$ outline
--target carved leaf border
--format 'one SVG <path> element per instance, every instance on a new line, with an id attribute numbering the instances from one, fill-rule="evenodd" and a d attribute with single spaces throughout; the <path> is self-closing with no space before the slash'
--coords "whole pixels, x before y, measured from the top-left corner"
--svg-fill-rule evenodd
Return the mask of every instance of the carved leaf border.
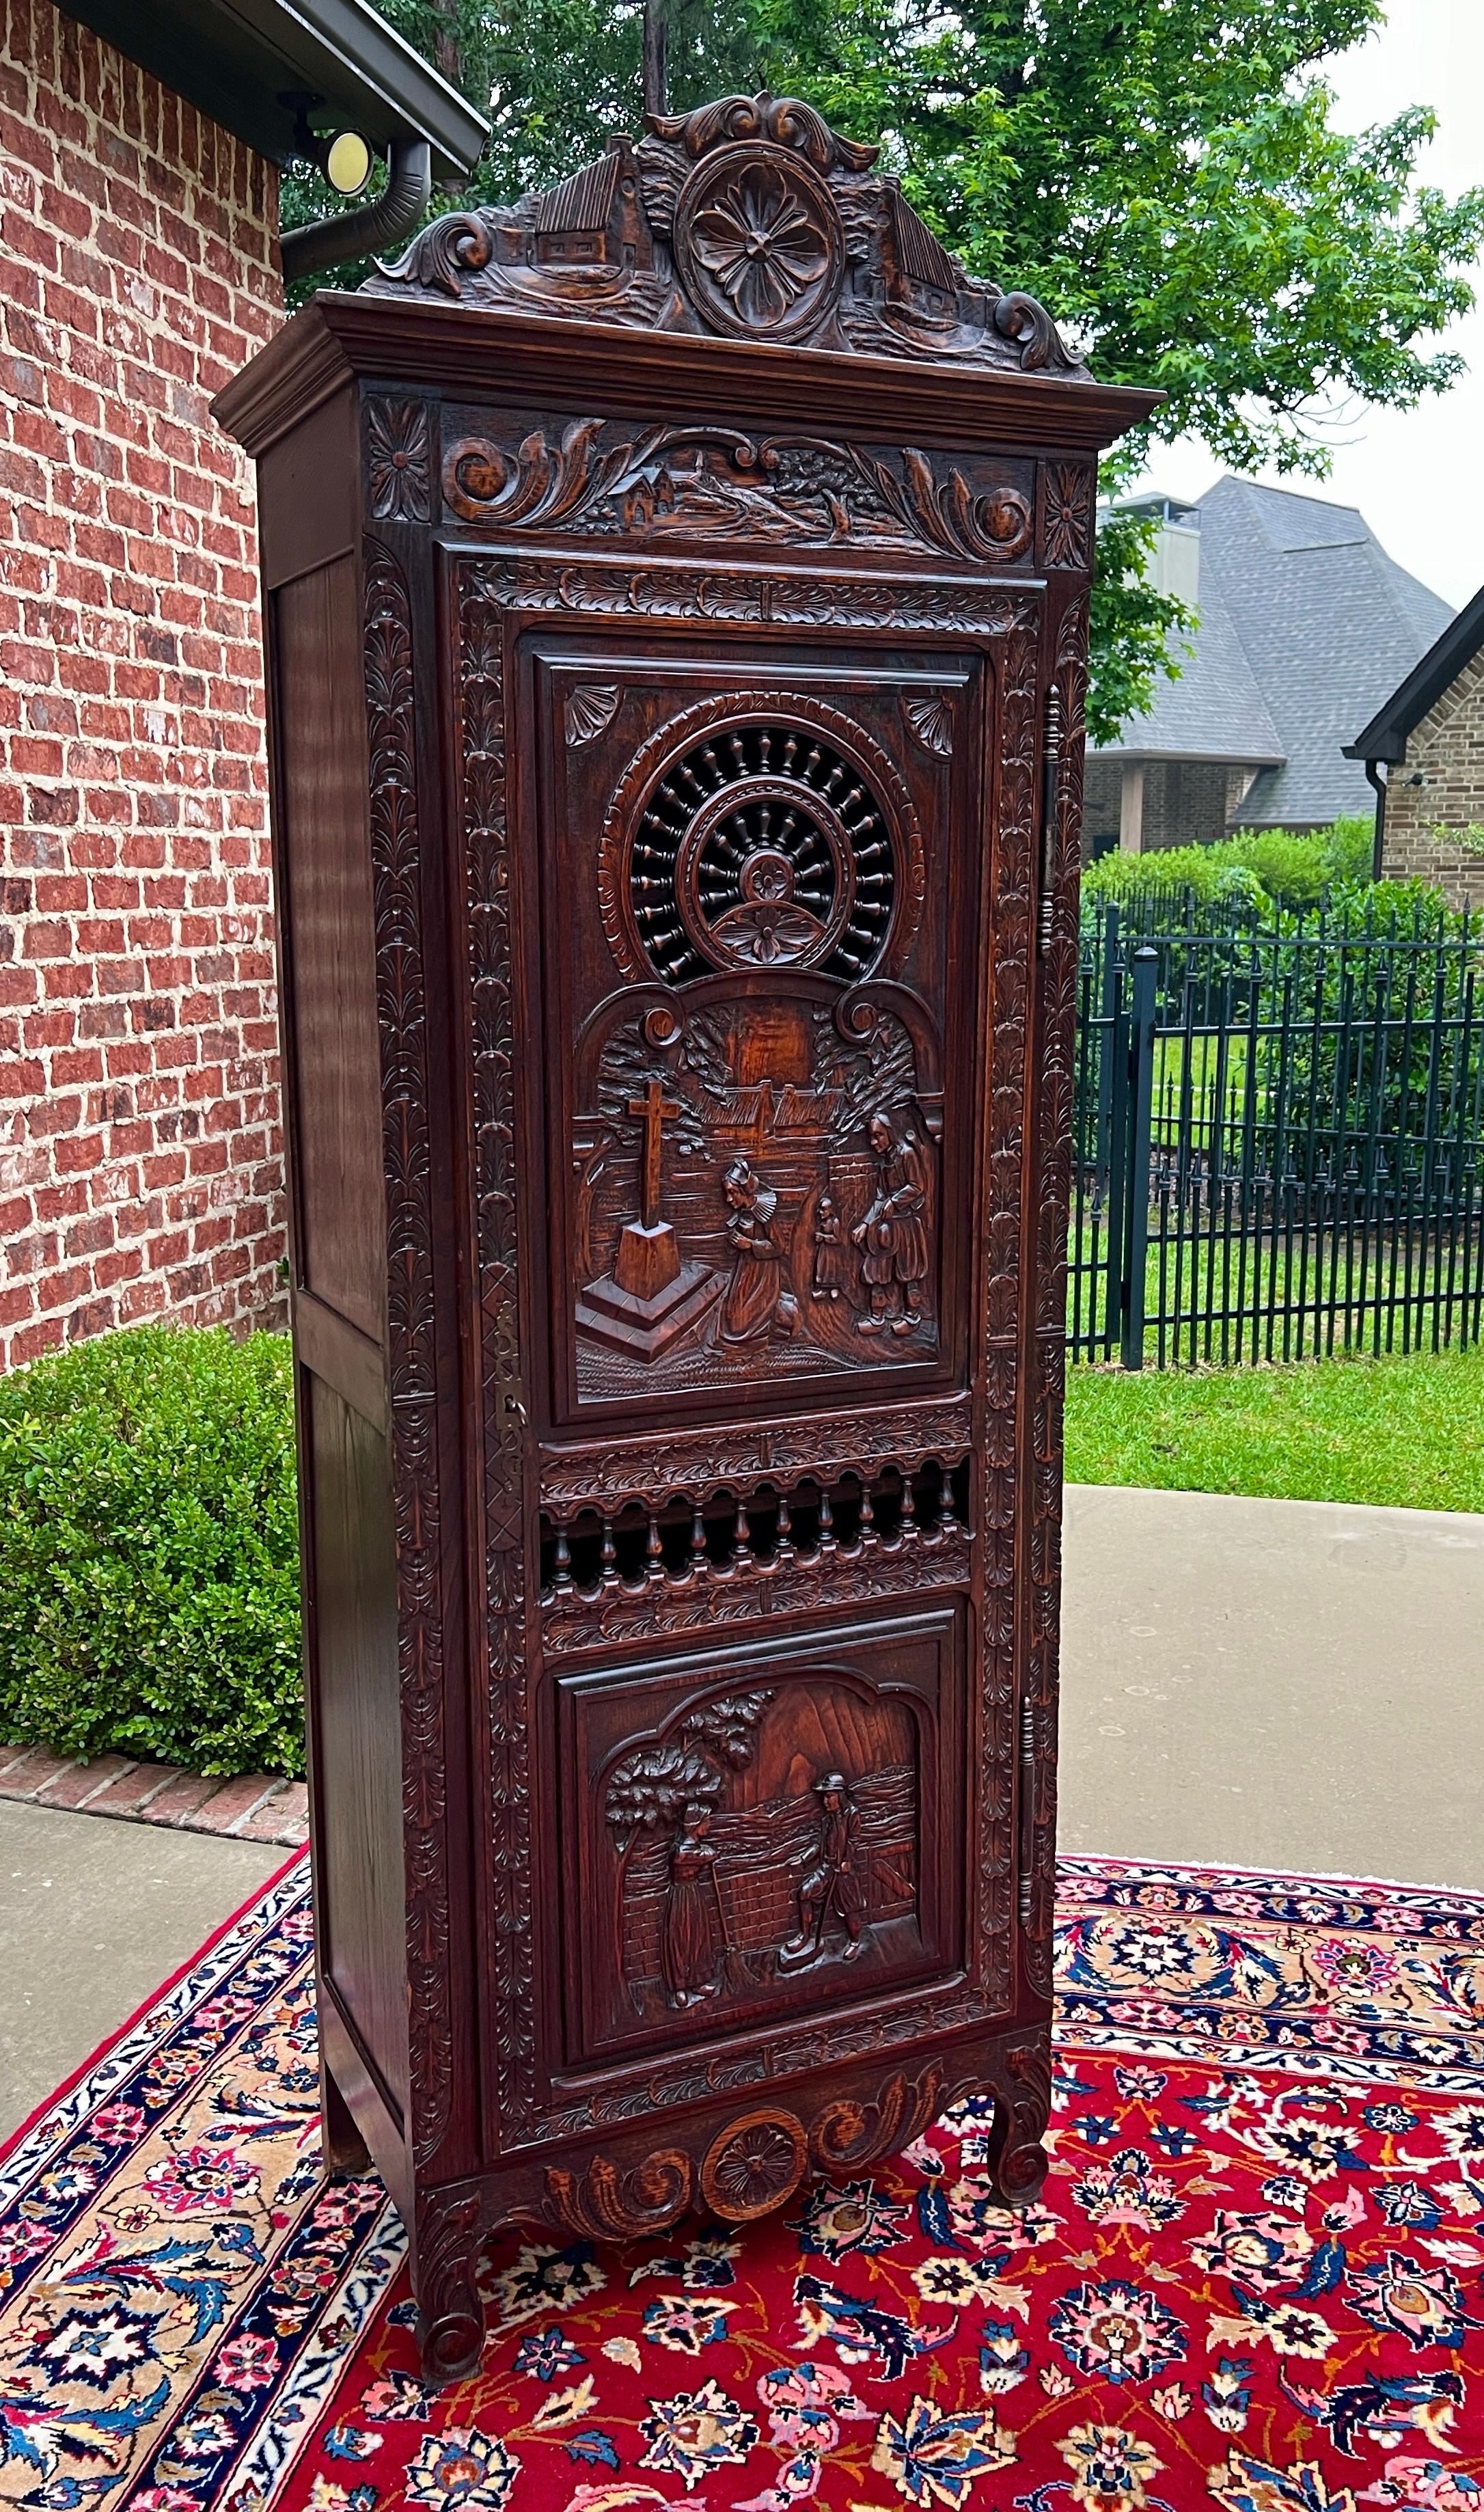
<path id="1" fill-rule="evenodd" d="M 507 811 L 502 621 L 466 578 L 458 588 L 458 697 L 463 804 L 476 1153 L 476 1238 L 480 1279 L 485 1533 L 485 1610 L 489 1694 L 490 1889 L 498 1952 L 489 1992 L 501 2137 L 529 2124 L 536 2104 L 529 1766 L 526 1699 L 527 1661 L 523 1401 L 517 1261 L 516 1044 L 513 997 L 512 871 Z"/>
<path id="2" fill-rule="evenodd" d="M 432 2158 L 448 2127 L 454 2063 L 449 1976 L 449 1919 L 445 1845 L 446 1786 L 435 1332 L 426 1001 L 422 941 L 410 601 L 400 568 L 379 544 L 367 544 L 364 659 L 369 729 L 370 823 L 383 1112 L 392 1469 L 399 1590 L 399 1650 L 413 2150 L 419 2166 Z"/>

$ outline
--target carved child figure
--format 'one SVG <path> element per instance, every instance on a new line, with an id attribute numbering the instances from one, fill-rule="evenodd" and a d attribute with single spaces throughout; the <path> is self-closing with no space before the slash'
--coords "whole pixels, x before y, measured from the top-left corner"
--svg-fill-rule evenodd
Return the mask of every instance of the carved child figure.
<path id="1" fill-rule="evenodd" d="M 860 1846 L 861 1819 L 845 1777 L 836 1771 L 815 1784 L 823 1818 L 815 1861 L 799 1887 L 800 1926 L 798 1935 L 781 1949 L 780 1961 L 793 1967 L 816 1958 L 822 1949 L 825 1931 L 833 1919 L 842 1924 L 848 1936 L 842 1958 L 853 1961 L 863 1950 L 866 1904 Z"/>
<path id="2" fill-rule="evenodd" d="M 826 1194 L 820 1196 L 816 1206 L 813 1236 L 815 1248 L 812 1288 L 814 1298 L 838 1301 L 848 1291 L 850 1278 L 849 1265 L 843 1242 L 843 1230 L 841 1218 L 832 1197 Z"/>
<path id="3" fill-rule="evenodd" d="M 930 1265 L 925 1218 L 929 1181 L 921 1149 L 910 1131 L 897 1139 L 887 1119 L 879 1113 L 869 1120 L 868 1137 L 876 1162 L 875 1199 L 863 1220 L 850 1232 L 853 1241 L 862 1248 L 862 1276 L 868 1294 L 868 1309 L 856 1317 L 857 1330 L 864 1335 L 909 1333 L 921 1322 L 920 1289 Z"/>

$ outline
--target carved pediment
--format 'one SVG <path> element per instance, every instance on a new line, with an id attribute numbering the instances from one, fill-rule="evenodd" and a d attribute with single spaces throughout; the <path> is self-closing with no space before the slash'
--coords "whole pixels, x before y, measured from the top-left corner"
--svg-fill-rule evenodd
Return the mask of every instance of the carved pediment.
<path id="1" fill-rule="evenodd" d="M 429 295 L 479 306 L 637 328 L 1086 376 L 1035 298 L 966 274 L 907 201 L 896 178 L 874 172 L 878 149 L 837 136 L 810 104 L 764 95 L 722 98 L 683 115 L 648 115 L 641 141 L 616 137 L 600 162 L 512 207 L 458 211 L 436 220 L 365 285 L 371 294 Z"/>

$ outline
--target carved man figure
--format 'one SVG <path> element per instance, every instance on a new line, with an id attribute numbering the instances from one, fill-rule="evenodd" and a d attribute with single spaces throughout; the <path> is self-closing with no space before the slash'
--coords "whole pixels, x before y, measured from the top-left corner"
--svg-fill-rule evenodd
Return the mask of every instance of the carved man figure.
<path id="1" fill-rule="evenodd" d="M 922 1150 L 911 1131 L 895 1137 L 888 1118 L 879 1113 L 869 1120 L 868 1137 L 876 1164 L 875 1197 L 867 1213 L 850 1235 L 862 1250 L 862 1273 L 869 1304 L 855 1321 L 862 1335 L 909 1333 L 921 1322 L 920 1291 L 929 1264 L 927 1232 L 928 1173 Z"/>
<path id="2" fill-rule="evenodd" d="M 843 1775 L 836 1771 L 815 1784 L 823 1818 L 814 1863 L 800 1884 L 800 1926 L 798 1935 L 782 1948 L 781 1960 L 796 1965 L 819 1955 L 826 1930 L 832 1920 L 843 1924 L 847 1937 L 843 1959 L 852 1960 L 862 1951 L 866 1903 L 860 1845 L 861 1817 L 852 1800 L 849 1785 Z"/>

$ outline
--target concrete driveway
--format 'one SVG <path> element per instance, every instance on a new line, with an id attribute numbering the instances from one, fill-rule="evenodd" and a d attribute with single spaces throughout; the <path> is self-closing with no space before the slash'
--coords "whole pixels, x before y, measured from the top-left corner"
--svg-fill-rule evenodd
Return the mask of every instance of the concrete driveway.
<path id="1" fill-rule="evenodd" d="M 0 1800 L 0 1966 L 8 1987 L 0 2009 L 0 2138 L 8 2134 L 176 1970 L 234 1910 L 286 1861 L 282 1845 L 254 1844 Z"/>
<path id="2" fill-rule="evenodd" d="M 1067 1493 L 1060 1835 L 1065 1850 L 1193 1863 L 1203 1861 L 1484 1889 L 1484 1516 L 1074 1485 Z"/>

